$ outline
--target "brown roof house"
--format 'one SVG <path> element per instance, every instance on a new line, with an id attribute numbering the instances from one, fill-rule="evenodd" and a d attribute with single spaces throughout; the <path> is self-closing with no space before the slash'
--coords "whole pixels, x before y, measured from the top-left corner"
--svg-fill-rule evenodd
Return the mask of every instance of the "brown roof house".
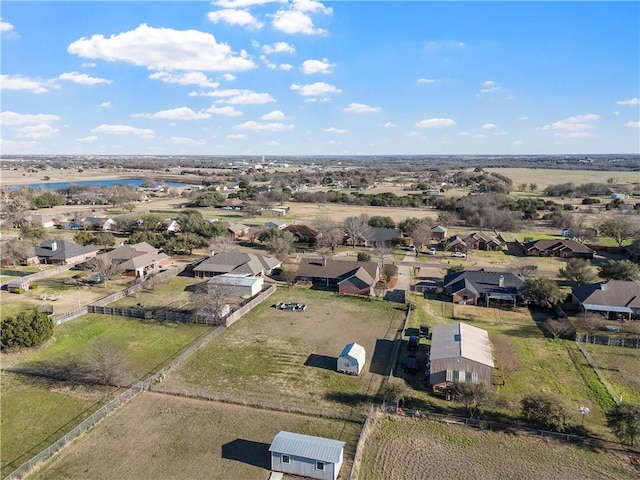
<path id="1" fill-rule="evenodd" d="M 507 272 L 486 271 L 482 269 L 478 270 L 471 270 L 449 274 L 445 276 L 443 285 L 445 293 L 451 297 L 454 303 L 462 304 L 489 305 L 493 303 L 508 303 L 515 306 L 521 298 L 521 289 L 524 284 L 524 279 L 520 276 Z"/>
<path id="2" fill-rule="evenodd" d="M 433 240 L 440 241 L 444 240 L 447 234 L 447 227 L 441 225 L 437 225 L 431 228 L 431 237 Z"/>
<path id="3" fill-rule="evenodd" d="M 448 249 L 451 251 L 465 252 L 469 250 L 494 251 L 499 250 L 503 247 L 503 242 L 495 236 L 489 235 L 483 232 L 475 232 L 465 236 L 455 235 L 448 239 L 447 242 Z"/>
<path id="4" fill-rule="evenodd" d="M 79 245 L 71 241 L 58 239 L 56 240 L 47 240 L 35 247 L 35 253 L 40 264 L 47 264 L 62 265 L 73 264 L 83 262 L 88 259 L 96 257 L 98 253 L 98 249 L 93 245 L 83 246 Z"/>
<path id="5" fill-rule="evenodd" d="M 283 230 L 292 233 L 296 242 L 303 242 L 312 244 L 316 242 L 322 235 L 319 231 L 309 226 L 305 225 L 299 225 L 289 225 Z"/>
<path id="6" fill-rule="evenodd" d="M 164 253 L 160 252 L 154 247 L 145 242 L 141 242 L 136 244 L 128 244 L 117 248 L 105 254 L 111 260 L 120 263 L 120 268 L 124 270 L 124 275 L 131 276 L 138 278 L 143 278 L 150 274 L 158 271 L 170 262 L 170 257 Z"/>
<path id="7" fill-rule="evenodd" d="M 540 240 L 527 242 L 522 245 L 524 253 L 529 256 L 551 256 L 565 258 L 578 258 L 593 259 L 594 251 L 588 247 L 576 241 L 568 239 L 563 239 L 559 240 L 553 239 L 544 239 Z"/>
<path id="8" fill-rule="evenodd" d="M 370 296 L 375 294 L 374 289 L 380 278 L 379 265 L 375 262 L 360 262 L 356 261 L 314 258 L 301 258 L 298 268 L 297 280 L 309 282 L 320 285 L 336 287 L 339 294 L 352 295 L 363 295 Z"/>
<path id="9" fill-rule="evenodd" d="M 577 286 L 572 289 L 572 295 L 573 303 L 578 304 L 582 312 L 596 312 L 601 313 L 608 318 L 640 318 L 640 281 L 610 280 L 606 282 Z"/>
<path id="10" fill-rule="evenodd" d="M 281 263 L 277 258 L 240 252 L 222 252 L 217 254 L 213 254 L 198 264 L 194 269 L 196 276 L 200 278 L 209 278 L 223 274 L 231 274 L 237 276 L 262 276 L 269 275 L 276 268 L 280 267 Z"/>

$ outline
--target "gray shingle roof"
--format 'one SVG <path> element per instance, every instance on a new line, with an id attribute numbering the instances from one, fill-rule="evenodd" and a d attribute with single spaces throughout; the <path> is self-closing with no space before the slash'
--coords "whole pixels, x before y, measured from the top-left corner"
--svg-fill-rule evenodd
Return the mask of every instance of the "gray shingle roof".
<path id="1" fill-rule="evenodd" d="M 376 278 L 379 266 L 376 262 L 360 262 L 348 260 L 341 260 L 327 259 L 325 263 L 319 258 L 311 258 L 308 257 L 300 259 L 297 273 L 299 277 L 327 278 L 332 279 L 344 279 L 354 275 L 361 267 L 368 274 L 372 281 Z M 364 278 L 358 277 L 362 280 Z"/>
<path id="2" fill-rule="evenodd" d="M 583 304 L 626 307 L 635 308 L 640 308 L 640 281 L 610 280 L 606 282 L 579 286 L 572 289 L 572 293 L 579 302 Z"/>
<path id="3" fill-rule="evenodd" d="M 513 295 L 517 295 L 524 284 L 524 279 L 514 274 L 507 272 L 496 272 L 481 270 L 469 270 L 462 272 L 449 274 L 445 276 L 443 285 L 445 289 L 450 288 L 453 293 L 466 288 L 478 295 L 482 294 L 489 295 L 509 294 Z M 500 287 L 500 277 L 502 277 L 504 282 L 502 287 Z"/>
<path id="4" fill-rule="evenodd" d="M 432 334 L 432 345 L 430 353 L 431 361 L 436 360 L 461 357 L 486 365 L 493 367 L 494 365 L 488 334 L 485 330 L 459 322 L 434 326 Z"/>
<path id="5" fill-rule="evenodd" d="M 239 275 L 255 275 L 260 274 L 264 270 L 268 271 L 281 265 L 281 262 L 275 258 L 239 252 L 221 252 L 203 261 L 193 269 L 197 272 L 231 273 Z"/>
<path id="6" fill-rule="evenodd" d="M 67 259 L 95 252 L 98 250 L 95 246 L 82 246 L 67 240 L 47 240 L 35 247 L 35 254 L 39 257 L 45 257 L 51 260 L 62 261 L 66 261 Z"/>
<path id="7" fill-rule="evenodd" d="M 346 442 L 319 437 L 294 433 L 285 431 L 281 431 L 275 437 L 268 451 L 288 455 L 301 457 L 335 464 L 339 462 Z"/>

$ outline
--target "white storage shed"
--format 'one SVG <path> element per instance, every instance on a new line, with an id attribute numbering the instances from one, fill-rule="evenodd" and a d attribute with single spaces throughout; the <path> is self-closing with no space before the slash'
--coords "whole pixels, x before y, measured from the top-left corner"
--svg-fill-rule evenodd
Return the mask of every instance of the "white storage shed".
<path id="1" fill-rule="evenodd" d="M 343 373 L 354 375 L 359 375 L 361 372 L 366 362 L 366 353 L 364 347 L 356 343 L 351 343 L 346 345 L 337 360 L 337 371 Z"/>
<path id="2" fill-rule="evenodd" d="M 324 480 L 337 480 L 343 461 L 343 453 L 345 442 L 341 441 L 289 432 L 281 431 L 275 437 L 269 449 L 271 456 L 271 471 L 281 472 Z"/>

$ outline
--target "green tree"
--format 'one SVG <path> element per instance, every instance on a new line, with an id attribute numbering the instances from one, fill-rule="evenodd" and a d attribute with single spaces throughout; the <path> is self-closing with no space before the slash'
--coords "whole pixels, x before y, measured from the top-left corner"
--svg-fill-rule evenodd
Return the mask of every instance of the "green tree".
<path id="1" fill-rule="evenodd" d="M 36 208 L 51 208 L 55 206 L 64 205 L 66 202 L 66 198 L 62 195 L 58 193 L 54 192 L 46 192 L 41 195 L 35 198 L 35 204 Z"/>
<path id="2" fill-rule="evenodd" d="M 452 396 L 455 401 L 462 403 L 467 410 L 469 417 L 475 417 L 477 413 L 482 413 L 487 406 L 491 403 L 493 397 L 491 391 L 487 385 L 482 383 L 455 382 L 452 388 Z"/>
<path id="3" fill-rule="evenodd" d="M 99 233 L 95 234 L 92 242 L 91 243 L 96 245 L 104 249 L 108 247 L 115 246 L 116 240 L 113 234 L 106 232 L 108 233 Z"/>
<path id="4" fill-rule="evenodd" d="M 574 282 L 579 285 L 593 282 L 595 279 L 595 275 L 591 268 L 590 263 L 586 260 L 576 258 L 567 260 L 565 267 L 559 269 L 559 274 L 561 277 Z"/>
<path id="5" fill-rule="evenodd" d="M 22 237 L 32 239 L 42 239 L 46 236 L 46 232 L 45 227 L 41 224 L 37 222 L 27 222 L 29 223 L 24 223 L 20 229 L 21 235 Z"/>
<path id="6" fill-rule="evenodd" d="M 17 316 L 6 318 L 2 323 L 2 327 L 0 330 L 0 348 L 4 349 L 14 347 L 30 347 L 38 345 L 52 337 L 54 327 L 53 320 L 44 313 L 33 310 L 20 312 Z"/>
<path id="7" fill-rule="evenodd" d="M 273 254 L 287 254 L 291 251 L 294 241 L 294 235 L 290 232 L 281 230 L 273 228 L 274 229 L 268 229 L 260 235 L 259 240 L 264 243 L 266 250 Z"/>
<path id="8" fill-rule="evenodd" d="M 162 248 L 166 245 L 167 241 L 163 235 L 159 233 L 147 230 L 139 231 L 132 234 L 129 238 L 129 243 L 133 244 L 145 242 L 154 247 L 158 249 Z"/>
<path id="9" fill-rule="evenodd" d="M 557 284 L 552 278 L 546 277 L 531 277 L 526 279 L 521 291 L 524 298 L 531 303 L 541 307 L 551 308 L 552 307 L 563 300 L 565 296 Z"/>
<path id="10" fill-rule="evenodd" d="M 565 431 L 569 423 L 569 418 L 566 409 L 562 403 L 557 397 L 547 394 L 530 394 L 521 399 L 521 408 L 523 416 L 528 420 L 544 428 L 560 432 Z"/>
<path id="11" fill-rule="evenodd" d="M 358 252 L 357 256 L 357 260 L 360 262 L 370 262 L 371 260 L 371 256 L 369 253 L 360 251 L 362 252 Z"/>
<path id="12" fill-rule="evenodd" d="M 625 219 L 617 218 L 612 218 L 601 222 L 599 231 L 602 235 L 611 237 L 617 243 L 619 247 L 627 240 L 633 237 L 636 232 L 637 232 L 638 228 Z"/>
<path id="13" fill-rule="evenodd" d="M 610 280 L 635 280 L 640 278 L 640 266 L 626 259 L 624 260 L 611 260 L 601 265 L 598 269 L 598 275 L 602 278 Z"/>
<path id="14" fill-rule="evenodd" d="M 395 222 L 391 217 L 387 216 L 373 216 L 369 218 L 368 225 L 372 227 L 395 228 Z"/>
<path id="15" fill-rule="evenodd" d="M 86 231 L 79 231 L 73 235 L 73 241 L 78 244 L 85 246 L 93 243 L 95 236 L 92 232 Z"/>
<path id="16" fill-rule="evenodd" d="M 635 447 L 640 441 L 640 405 L 636 405 L 623 402 L 615 406 L 608 414 L 608 424 L 614 433 L 622 442 Z"/>

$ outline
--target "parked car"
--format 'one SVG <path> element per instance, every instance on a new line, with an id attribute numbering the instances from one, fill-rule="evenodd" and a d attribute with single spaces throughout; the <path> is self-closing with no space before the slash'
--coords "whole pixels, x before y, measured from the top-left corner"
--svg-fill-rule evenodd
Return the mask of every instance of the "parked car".
<path id="1" fill-rule="evenodd" d="M 437 251 L 438 250 L 434 247 L 430 247 L 428 251 L 428 254 L 431 255 L 436 255 Z"/>
<path id="2" fill-rule="evenodd" d="M 466 258 L 467 256 L 467 254 L 463 252 L 453 252 L 451 255 L 451 257 L 456 258 Z"/>
<path id="3" fill-rule="evenodd" d="M 407 373 L 413 374 L 417 373 L 418 367 L 417 357 L 413 355 L 410 355 L 405 358 L 403 366 L 403 371 Z"/>
<path id="4" fill-rule="evenodd" d="M 603 331 L 604 330 L 608 332 L 612 332 L 616 333 L 620 332 L 620 327 L 613 325 L 607 325 L 603 327 Z"/>
<path id="5" fill-rule="evenodd" d="M 419 328 L 419 336 L 422 337 L 429 338 L 430 332 L 430 328 L 429 326 L 425 324 L 421 324 Z"/>
<path id="6" fill-rule="evenodd" d="M 408 352 L 409 351 L 417 351 L 419 348 L 419 343 L 420 339 L 419 336 L 410 336 L 409 339 L 407 347 Z"/>

